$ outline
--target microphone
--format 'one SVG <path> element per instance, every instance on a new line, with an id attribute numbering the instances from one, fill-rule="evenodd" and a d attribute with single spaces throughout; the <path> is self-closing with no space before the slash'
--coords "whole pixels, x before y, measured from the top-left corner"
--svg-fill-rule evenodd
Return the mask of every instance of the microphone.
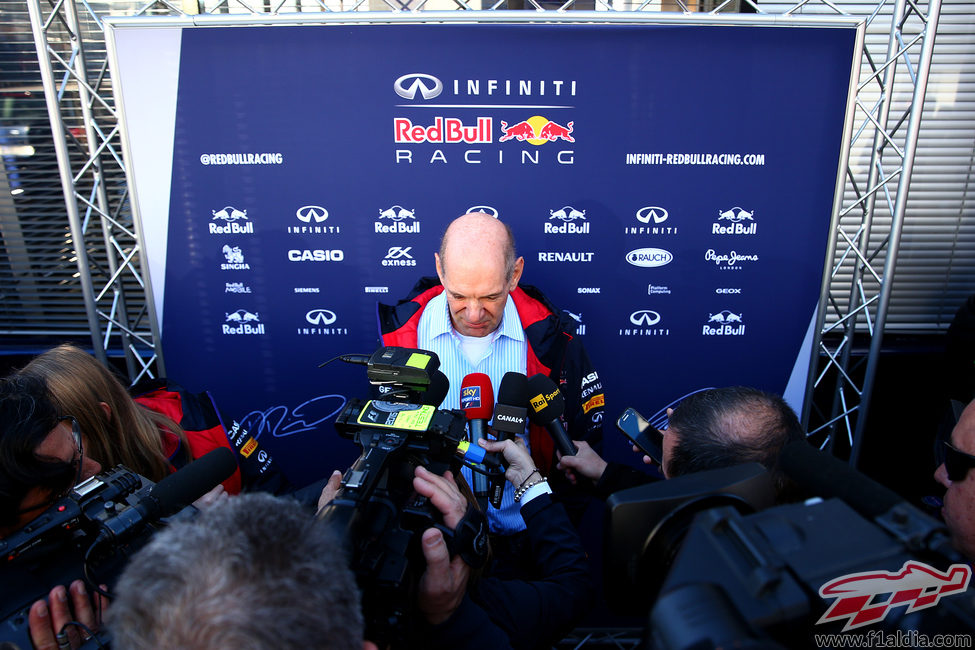
<path id="1" fill-rule="evenodd" d="M 564 412 L 564 398 L 555 383 L 548 377 L 540 373 L 533 376 L 528 380 L 529 396 L 528 402 L 530 407 L 528 415 L 532 422 L 546 428 L 552 437 L 556 447 L 563 456 L 575 455 L 577 450 L 563 427 L 559 418 Z"/>
<path id="2" fill-rule="evenodd" d="M 523 373 L 508 371 L 503 377 L 499 387 L 497 403 L 495 407 L 492 428 L 497 432 L 498 440 L 513 439 L 516 435 L 524 433 L 527 420 L 527 407 L 529 395 L 528 379 Z M 504 488 L 504 477 L 490 479 L 490 501 L 496 508 L 500 507 Z"/>
<path id="3" fill-rule="evenodd" d="M 489 376 L 483 373 L 471 373 L 464 377 L 461 388 L 460 405 L 466 416 L 470 425 L 471 441 L 476 447 L 478 441 L 485 438 L 485 430 L 487 421 L 491 416 L 494 404 L 493 388 Z M 475 497 L 482 503 L 487 499 L 488 491 L 488 484 L 487 477 L 476 472 L 473 477 Z"/>
<path id="4" fill-rule="evenodd" d="M 176 472 L 167 476 L 154 485 L 139 502 L 116 517 L 108 520 L 98 538 L 103 539 L 124 537 L 128 532 L 146 521 L 158 519 L 175 513 L 193 502 L 231 476 L 238 466 L 234 454 L 229 448 L 220 447 L 191 462 Z"/>
<path id="5" fill-rule="evenodd" d="M 437 370 L 430 374 L 430 383 L 427 389 L 421 395 L 421 400 L 423 405 L 439 406 L 443 401 L 447 394 L 449 389 L 449 380 L 443 372 Z"/>
<path id="6" fill-rule="evenodd" d="M 497 431 L 499 439 L 512 439 L 515 435 L 524 433 L 527 419 L 527 407 L 529 396 L 528 378 L 522 373 L 508 371 L 503 377 L 499 387 L 497 403 L 495 407 L 492 428 Z"/>

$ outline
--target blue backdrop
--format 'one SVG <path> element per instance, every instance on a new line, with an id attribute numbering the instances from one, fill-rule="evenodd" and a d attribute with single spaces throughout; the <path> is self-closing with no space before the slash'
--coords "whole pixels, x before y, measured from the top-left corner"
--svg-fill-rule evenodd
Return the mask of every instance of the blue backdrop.
<path id="1" fill-rule="evenodd" d="M 164 278 L 152 278 L 162 313 L 163 350 L 169 376 L 193 388 L 211 390 L 225 414 L 248 424 L 296 480 L 311 479 L 350 463 L 359 450 L 333 432 L 334 413 L 350 398 L 369 395 L 364 368 L 334 363 L 319 370 L 318 364 L 341 353 L 370 353 L 379 345 L 374 304 L 401 299 L 419 276 L 434 274 L 433 253 L 448 221 L 473 208 L 490 211 L 511 225 L 526 261 L 523 283 L 539 286 L 561 308 L 572 313 L 604 383 L 608 419 L 614 420 L 629 405 L 652 417 L 690 392 L 709 386 L 746 384 L 785 394 L 798 411 L 810 357 L 809 336 L 820 291 L 856 40 L 854 28 L 765 25 L 404 24 L 186 28 L 181 31 Z M 607 455 L 632 461 L 623 438 L 606 422 Z"/>

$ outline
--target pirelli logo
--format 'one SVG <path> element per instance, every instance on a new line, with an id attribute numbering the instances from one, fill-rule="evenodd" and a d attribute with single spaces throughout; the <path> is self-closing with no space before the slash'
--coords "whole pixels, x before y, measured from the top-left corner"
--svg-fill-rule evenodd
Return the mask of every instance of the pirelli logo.
<path id="1" fill-rule="evenodd" d="M 583 404 L 583 409 L 585 414 L 588 414 L 592 409 L 596 408 L 603 407 L 605 402 L 604 394 L 600 393 L 593 396 L 593 397 Z"/>
<path id="2" fill-rule="evenodd" d="M 259 443 L 252 437 L 247 440 L 247 442 L 240 448 L 240 453 L 243 457 L 248 458 L 256 449 Z"/>

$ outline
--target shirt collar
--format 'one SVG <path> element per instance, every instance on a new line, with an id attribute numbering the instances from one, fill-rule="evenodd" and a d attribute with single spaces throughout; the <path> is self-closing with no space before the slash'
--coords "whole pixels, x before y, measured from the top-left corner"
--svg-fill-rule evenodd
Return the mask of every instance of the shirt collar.
<path id="1" fill-rule="evenodd" d="M 445 293 L 442 292 L 428 303 L 427 308 L 430 312 L 431 318 L 427 321 L 428 333 L 431 340 L 436 337 L 454 332 L 450 319 L 449 308 Z M 498 329 L 491 334 L 493 341 L 502 336 L 518 341 L 525 341 L 524 332 L 513 300 L 509 294 L 504 310 L 501 323 Z"/>

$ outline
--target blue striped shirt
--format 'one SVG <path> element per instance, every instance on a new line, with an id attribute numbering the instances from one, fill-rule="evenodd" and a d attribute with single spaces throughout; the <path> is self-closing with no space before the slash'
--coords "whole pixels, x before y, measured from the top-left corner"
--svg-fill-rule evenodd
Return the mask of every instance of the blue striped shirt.
<path id="1" fill-rule="evenodd" d="M 484 373 L 490 378 L 495 398 L 504 374 L 511 371 L 527 374 L 527 341 L 513 300 L 507 299 L 499 328 L 487 335 L 492 340 L 487 356 L 475 365 L 470 363 L 462 350 L 460 336 L 453 328 L 450 319 L 448 303 L 444 292 L 429 301 L 420 318 L 417 333 L 418 348 L 436 352 L 440 361 L 440 369 L 449 379 L 449 390 L 440 407 L 447 409 L 460 409 L 460 390 L 464 377 L 471 373 Z M 525 525 L 519 511 L 519 505 L 514 502 L 512 486 L 506 480 L 500 509 L 495 509 L 489 503 L 487 513 L 490 531 L 495 533 L 508 534 L 524 530 Z M 469 484 L 473 485 L 472 472 L 466 468 L 461 470 Z M 522 435 L 522 439 L 528 444 L 527 435 Z"/>

